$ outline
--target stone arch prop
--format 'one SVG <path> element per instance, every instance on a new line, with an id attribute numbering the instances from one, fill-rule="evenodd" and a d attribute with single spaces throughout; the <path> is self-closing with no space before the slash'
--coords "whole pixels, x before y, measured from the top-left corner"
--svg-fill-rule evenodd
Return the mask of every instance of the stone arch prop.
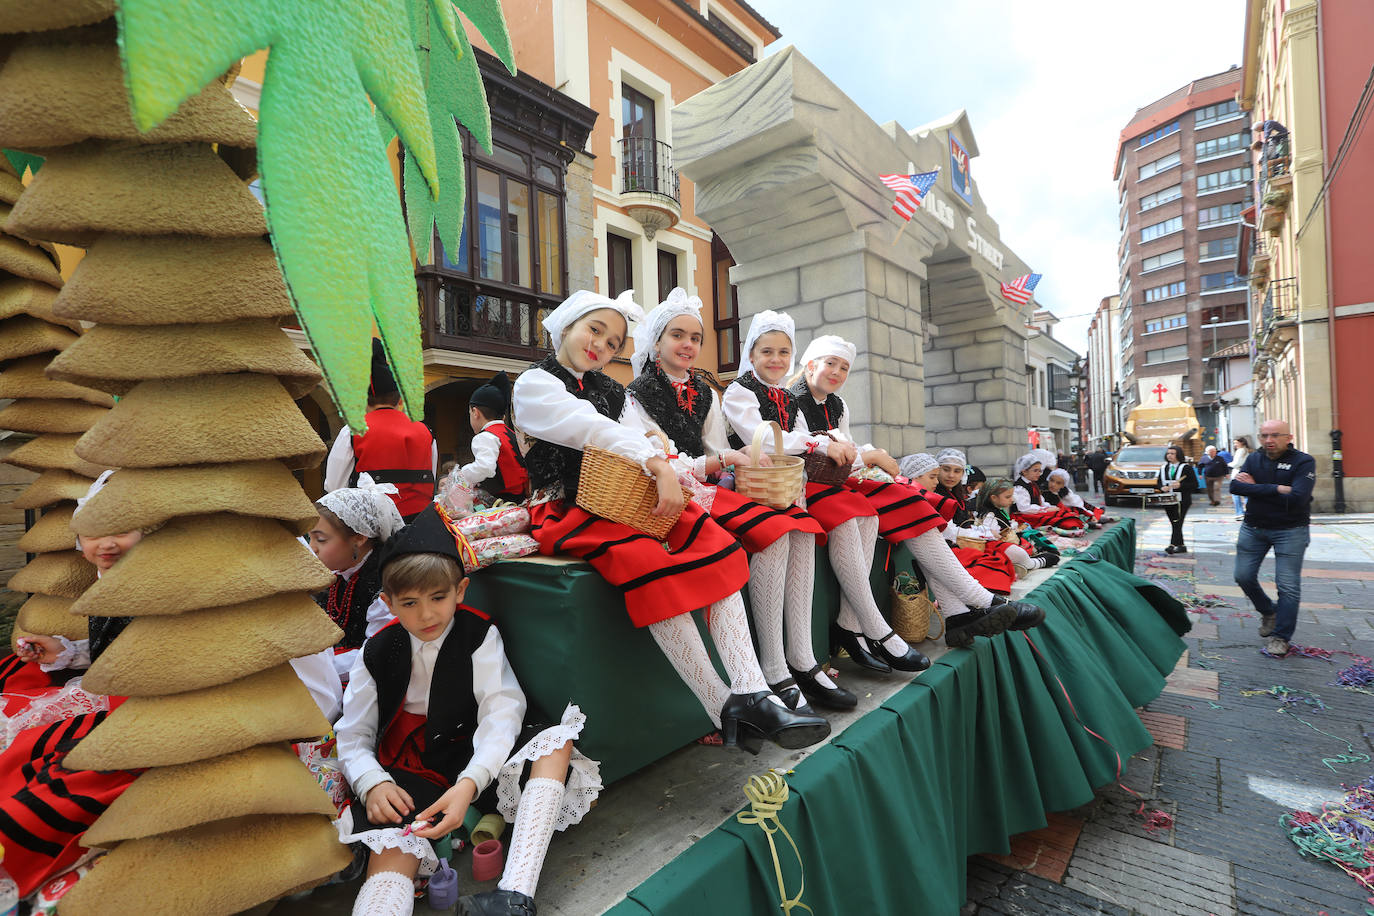
<path id="1" fill-rule="evenodd" d="M 1019 258 L 1001 245 L 997 228 L 975 186 L 967 203 L 949 184 L 951 136 L 974 158 L 978 149 L 964 111 L 909 133 L 894 121 L 879 126 L 795 48 L 788 48 L 736 74 L 674 107 L 673 139 L 676 164 L 695 184 L 695 209 L 726 242 L 737 264 L 731 270 L 743 320 L 766 308 L 786 310 L 796 319 L 800 347 L 818 333 L 837 333 L 855 342 L 860 354 L 844 393 L 856 418 L 854 435 L 899 454 L 951 444 L 968 449 L 970 461 L 998 469 L 1011 463 L 1022 443 L 1027 416 L 1024 370 L 1025 318 L 1032 306 L 1021 309 L 1001 298 L 998 283 L 1029 272 Z M 943 174 L 907 228 L 891 209 L 893 194 L 877 176 L 940 166 Z"/>

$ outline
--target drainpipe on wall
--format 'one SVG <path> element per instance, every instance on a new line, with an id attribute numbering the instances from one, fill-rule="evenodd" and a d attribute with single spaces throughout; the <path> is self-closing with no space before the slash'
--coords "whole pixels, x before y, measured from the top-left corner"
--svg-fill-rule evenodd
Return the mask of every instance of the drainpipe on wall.
<path id="1" fill-rule="evenodd" d="M 1328 187 L 1327 199 L 1323 201 L 1324 217 L 1324 236 L 1328 330 L 1330 400 L 1331 404 L 1331 427 L 1330 434 L 1332 450 L 1333 512 L 1340 514 L 1346 513 L 1342 447 L 1342 434 L 1339 421 L 1339 403 L 1337 387 L 1338 372 L 1336 339 L 1333 271 L 1330 247 L 1332 235 L 1330 199 L 1335 184 Z M 1317 26 L 1319 101 L 1322 129 L 1323 177 L 1326 178 L 1327 158 L 1330 154 L 1326 97 L 1323 15 L 1322 5 L 1317 3 Z"/>

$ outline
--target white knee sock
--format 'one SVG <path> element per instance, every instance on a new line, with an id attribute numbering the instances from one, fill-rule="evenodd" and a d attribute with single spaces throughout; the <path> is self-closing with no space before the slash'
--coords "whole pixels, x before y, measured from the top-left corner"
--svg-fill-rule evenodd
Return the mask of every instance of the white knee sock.
<path id="1" fill-rule="evenodd" d="M 553 834 L 565 787 L 562 781 L 550 778 L 536 777 L 528 780 L 521 794 L 515 824 L 503 873 L 498 885 L 499 889 L 519 892 L 533 899 L 552 833 Z"/>
<path id="2" fill-rule="evenodd" d="M 749 590 L 754 632 L 757 636 L 759 660 L 765 677 L 769 683 L 777 683 L 789 677 L 784 650 L 784 595 L 792 585 L 788 575 L 790 539 L 786 534 L 750 558 Z"/>
<path id="3" fill-rule="evenodd" d="M 993 595 L 979 584 L 959 562 L 937 531 L 931 530 L 913 538 L 906 539 L 903 543 L 915 559 L 931 588 L 933 596 L 940 600 L 937 591 L 943 594 L 965 609 L 989 607 L 993 600 Z M 944 616 L 952 616 L 947 609 Z"/>
<path id="4" fill-rule="evenodd" d="M 857 621 L 861 633 L 873 640 L 892 632 L 892 627 L 882 616 L 872 595 L 869 579 L 879 521 L 876 517 L 861 517 L 844 522 L 829 533 L 827 544 L 831 563 L 842 590 L 841 613 L 841 626 L 845 626 L 845 615 Z M 894 633 L 881 644 L 896 657 L 905 654 L 909 648 L 906 642 Z"/>
<path id="5" fill-rule="evenodd" d="M 713 604 L 709 613 L 709 629 L 717 652 L 731 680 L 729 690 L 736 694 L 750 694 L 769 689 L 755 652 L 742 596 L 738 592 Z"/>
<path id="6" fill-rule="evenodd" d="M 1041 568 L 1044 564 L 1043 558 L 1032 558 L 1026 550 L 1018 545 L 1008 545 L 1005 551 L 1007 557 L 1016 566 L 1030 569 Z"/>
<path id="7" fill-rule="evenodd" d="M 414 905 L 414 883 L 412 879 L 396 872 L 384 871 L 368 877 L 360 888 L 352 912 L 354 916 L 412 916 Z"/>
<path id="8" fill-rule="evenodd" d="M 790 542 L 785 601 L 786 631 L 786 651 L 788 663 L 799 671 L 806 672 L 817 666 L 812 638 L 815 546 L 815 535 L 803 532 L 790 532 L 787 536 Z M 821 686 L 829 688 L 835 685 L 822 669 L 814 678 Z"/>
<path id="9" fill-rule="evenodd" d="M 720 712 L 731 691 L 720 677 L 711 661 L 696 625 L 690 614 L 681 614 L 649 625 L 648 629 L 663 653 L 672 664 L 679 676 L 696 696 L 713 723 L 718 727 Z"/>

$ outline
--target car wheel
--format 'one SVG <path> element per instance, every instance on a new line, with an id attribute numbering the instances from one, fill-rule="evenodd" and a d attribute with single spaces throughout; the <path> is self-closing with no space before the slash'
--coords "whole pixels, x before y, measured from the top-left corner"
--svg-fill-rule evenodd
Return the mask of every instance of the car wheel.
<path id="1" fill-rule="evenodd" d="M 1114 507 L 1120 505 L 1120 500 L 1115 497 L 1111 496 L 1105 497 L 1105 502 L 1107 506 Z"/>

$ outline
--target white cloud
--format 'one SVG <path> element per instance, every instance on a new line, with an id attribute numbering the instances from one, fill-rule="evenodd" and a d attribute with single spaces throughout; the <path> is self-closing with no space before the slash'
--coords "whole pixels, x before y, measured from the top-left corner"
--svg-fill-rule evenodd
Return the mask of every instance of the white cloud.
<path id="1" fill-rule="evenodd" d="M 782 44 L 794 44 L 879 124 L 893 118 L 909 129 L 959 108 L 967 109 L 982 154 L 972 164 L 974 178 L 1005 243 L 1043 277 L 1036 300 L 1064 318 L 1055 335 L 1084 350 L 1086 327 L 1101 298 L 1117 291 L 1118 206 L 1112 168 L 1120 132 L 1137 109 L 1195 79 L 1240 63 L 1244 14 L 1243 0 L 1160 0 L 1147 6 L 1098 0 L 1066 0 L 1052 4 L 1004 0 L 936 4 L 870 0 L 843 5 L 847 28 L 837 29 L 836 4 L 819 0 L 752 0 L 752 4 L 783 32 Z"/>

